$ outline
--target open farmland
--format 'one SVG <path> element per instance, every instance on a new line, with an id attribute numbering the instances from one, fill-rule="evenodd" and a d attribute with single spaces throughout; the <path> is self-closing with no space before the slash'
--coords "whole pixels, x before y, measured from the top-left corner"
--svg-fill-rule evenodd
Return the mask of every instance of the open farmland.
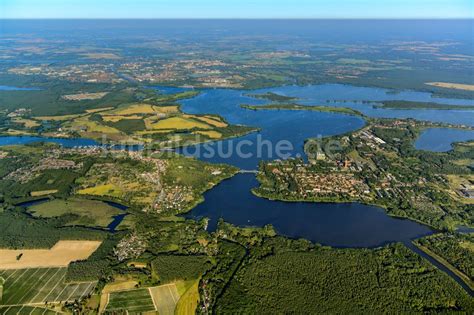
<path id="1" fill-rule="evenodd" d="M 189 117 L 186 118 L 182 117 L 169 117 L 171 118 L 164 119 L 150 125 L 150 128 L 155 130 L 166 129 L 187 130 L 195 128 L 198 129 L 212 129 L 212 127 L 207 124 L 193 119 Z"/>
<path id="2" fill-rule="evenodd" d="M 175 315 L 182 315 L 195 314 L 198 306 L 199 300 L 200 299 L 199 292 L 199 280 L 196 280 L 184 293 L 179 301 L 176 306 Z"/>
<path id="3" fill-rule="evenodd" d="M 0 304 L 0 314 L 5 315 L 43 315 L 62 314 L 48 309 L 47 308 L 32 306 L 24 306 L 26 305 L 18 306 L 1 306 Z"/>
<path id="4" fill-rule="evenodd" d="M 13 125 L 14 129 L 10 128 L 8 133 L 25 134 L 35 134 L 42 125 L 55 126 L 47 134 L 54 137 L 82 137 L 103 141 L 139 143 L 157 141 L 179 145 L 179 142 L 186 140 L 201 142 L 223 138 L 249 132 L 251 128 L 240 126 L 231 126 L 220 117 L 216 115 L 201 115 L 185 114 L 180 111 L 179 105 L 174 102 L 179 99 L 196 96 L 196 92 L 190 93 L 181 93 L 164 97 L 154 98 L 138 102 L 130 102 L 122 103 L 117 106 L 110 106 L 98 108 L 88 108 L 73 114 L 49 115 L 41 115 L 29 117 L 16 117 L 17 123 Z M 112 96 L 104 92 L 98 93 L 79 93 L 62 95 L 61 99 L 68 103 L 80 101 L 84 102 L 91 101 L 105 101 Z M 183 139 L 182 131 L 202 131 L 200 139 L 190 135 Z"/>
<path id="5" fill-rule="evenodd" d="M 126 291 L 114 292 L 109 294 L 108 303 L 106 307 L 106 311 L 112 311 L 125 310 L 133 312 L 141 312 L 154 311 L 155 307 L 152 299 L 149 290 L 145 288 L 139 289 Z"/>
<path id="6" fill-rule="evenodd" d="M 219 127 L 221 128 L 226 127 L 229 125 L 223 121 L 220 117 L 216 116 L 209 116 L 211 115 L 203 116 L 197 116 L 187 115 L 185 116 L 190 116 L 194 117 L 194 118 L 204 122 L 215 127 Z"/>
<path id="7" fill-rule="evenodd" d="M 68 268 L 32 268 L 30 269 L 0 270 L 0 276 L 6 280 L 4 286 L 3 297 L 0 305 L 44 305 L 46 302 L 51 303 L 69 301 L 73 301 L 88 295 L 94 288 L 97 282 L 67 283 L 64 282 Z"/>
<path id="8" fill-rule="evenodd" d="M 108 293 L 108 303 L 106 307 L 106 311 L 111 312 L 113 311 L 126 310 L 130 312 L 140 312 L 157 311 L 161 315 L 173 315 L 180 296 L 174 283 L 155 287 L 115 292 Z"/>
<path id="9" fill-rule="evenodd" d="M 167 284 L 169 285 L 164 285 L 156 287 L 150 288 L 150 292 L 152 296 L 154 302 L 156 306 L 156 309 L 160 315 L 173 315 L 175 309 L 180 297 L 175 284 Z"/>
<path id="10" fill-rule="evenodd" d="M 57 242 L 51 249 L 23 249 L 19 250 L 7 249 L 0 249 L 0 269 L 19 269 L 30 268 L 53 267 L 64 267 L 68 266 L 70 262 L 74 261 L 87 259 L 100 245 L 102 241 L 62 241 Z"/>

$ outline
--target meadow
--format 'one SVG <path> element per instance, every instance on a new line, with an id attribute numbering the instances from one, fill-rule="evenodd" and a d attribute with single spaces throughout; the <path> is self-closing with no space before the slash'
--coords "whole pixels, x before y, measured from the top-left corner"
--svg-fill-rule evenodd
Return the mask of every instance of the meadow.
<path id="1" fill-rule="evenodd" d="M 102 201 L 73 197 L 68 199 L 56 199 L 46 202 L 34 205 L 28 208 L 28 211 L 36 217 L 47 218 L 57 217 L 68 214 L 76 215 L 80 218 L 68 222 L 67 225 L 75 225 L 107 227 L 112 221 L 114 216 L 123 212 L 120 210 Z"/>

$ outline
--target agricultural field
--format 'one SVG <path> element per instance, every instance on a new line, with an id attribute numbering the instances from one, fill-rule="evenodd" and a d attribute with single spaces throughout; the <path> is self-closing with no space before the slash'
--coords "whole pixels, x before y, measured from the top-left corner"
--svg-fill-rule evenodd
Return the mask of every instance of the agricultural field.
<path id="1" fill-rule="evenodd" d="M 48 218 L 57 217 L 68 214 L 73 214 L 80 217 L 75 220 L 71 221 L 66 225 L 74 225 L 106 227 L 113 221 L 113 217 L 123 212 L 122 211 L 104 202 L 100 201 L 73 197 L 68 199 L 56 199 L 34 205 L 28 208 L 28 211 L 35 217 Z"/>
<path id="2" fill-rule="evenodd" d="M 58 312 L 43 307 L 29 306 L 24 305 L 20 306 L 1 306 L 0 304 L 0 314 L 5 315 L 44 315 L 60 314 L 62 313 Z"/>
<path id="3" fill-rule="evenodd" d="M 206 123 L 200 122 L 191 118 L 177 117 L 171 117 L 169 118 L 157 121 L 157 122 L 150 125 L 151 129 L 156 130 L 166 129 L 167 130 L 172 129 L 179 130 L 202 129 L 212 129 L 212 127 Z"/>
<path id="4" fill-rule="evenodd" d="M 145 288 L 140 289 L 132 290 L 125 291 L 115 292 L 108 294 L 108 302 L 106 308 L 106 312 L 110 312 L 122 310 L 126 310 L 130 312 L 140 312 L 155 311 L 155 306 L 152 297 L 151 297 L 149 289 Z"/>
<path id="5" fill-rule="evenodd" d="M 175 314 L 180 315 L 184 315 L 195 314 L 196 309 L 199 303 L 200 298 L 199 293 L 199 280 L 196 280 L 184 293 L 181 297 L 176 306 Z"/>
<path id="6" fill-rule="evenodd" d="M 51 249 L 0 249 L 0 270 L 5 269 L 41 268 L 42 267 L 67 267 L 72 261 L 88 259 L 87 258 L 100 247 L 101 241 L 69 241 L 61 240 L 54 245 Z"/>
<path id="7" fill-rule="evenodd" d="M 149 288 L 153 301 L 159 314 L 164 315 L 173 315 L 177 304 L 180 298 L 177 288 L 175 284 L 169 284 L 160 286 Z"/>
<path id="8" fill-rule="evenodd" d="M 194 134 L 203 135 L 209 137 L 211 139 L 218 139 L 222 138 L 222 134 L 216 131 L 210 130 L 212 131 L 198 131 L 194 132 Z"/>
<path id="9" fill-rule="evenodd" d="M 155 287 L 130 290 L 107 293 L 108 294 L 107 305 L 105 308 L 106 312 L 112 312 L 122 310 L 126 310 L 129 312 L 139 312 L 158 311 L 158 314 L 163 315 L 173 315 L 180 296 L 176 286 L 173 282 L 173 284 L 169 284 Z"/>
<path id="10" fill-rule="evenodd" d="M 0 270 L 0 276 L 5 279 L 3 294 L 1 305 L 19 305 L 42 306 L 46 303 L 55 303 L 75 300 L 86 296 L 96 287 L 96 282 L 69 283 L 65 283 L 67 268 L 27 268 L 29 269 Z"/>

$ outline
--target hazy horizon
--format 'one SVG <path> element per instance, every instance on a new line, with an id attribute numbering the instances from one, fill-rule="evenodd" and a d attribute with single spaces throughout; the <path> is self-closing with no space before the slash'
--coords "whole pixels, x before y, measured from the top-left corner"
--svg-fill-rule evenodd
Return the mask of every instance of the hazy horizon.
<path id="1" fill-rule="evenodd" d="M 202 0 L 198 2 L 191 0 L 117 0 L 113 1 L 109 0 L 96 1 L 90 0 L 45 0 L 41 1 L 27 0 L 3 0 L 0 4 L 0 19 L 138 19 L 472 19 L 474 15 L 474 7 L 471 0 L 387 0 L 382 2 L 375 0 L 292 0 L 228 0 L 224 2 L 216 0 Z"/>

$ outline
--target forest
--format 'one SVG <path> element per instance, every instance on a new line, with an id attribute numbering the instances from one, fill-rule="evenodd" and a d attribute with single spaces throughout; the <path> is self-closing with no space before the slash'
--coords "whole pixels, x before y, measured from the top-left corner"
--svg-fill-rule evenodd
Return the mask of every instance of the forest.
<path id="1" fill-rule="evenodd" d="M 473 302 L 455 282 L 401 245 L 395 244 L 374 250 L 352 249 L 336 249 L 324 248 L 307 244 L 306 249 L 301 242 L 275 238 L 265 240 L 261 246 L 251 247 L 247 256 L 221 296 L 217 300 L 214 308 L 217 314 L 228 313 L 238 309 L 245 313 L 273 314 L 278 313 L 297 313 L 303 309 L 309 312 L 328 313 L 384 313 L 388 310 L 399 313 L 464 311 L 469 313 L 474 310 Z"/>

